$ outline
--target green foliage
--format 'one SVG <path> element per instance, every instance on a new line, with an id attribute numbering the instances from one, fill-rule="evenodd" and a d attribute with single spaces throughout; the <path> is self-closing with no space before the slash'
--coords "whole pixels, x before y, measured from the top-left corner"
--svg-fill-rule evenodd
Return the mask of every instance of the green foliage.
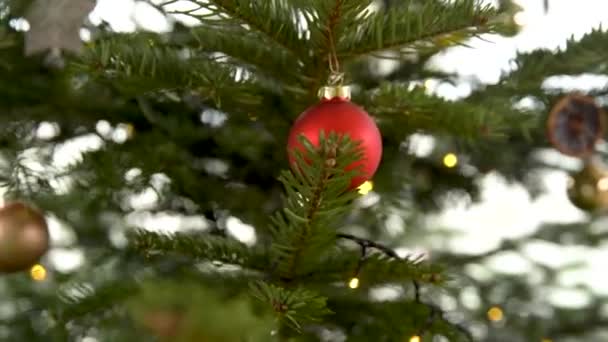
<path id="1" fill-rule="evenodd" d="M 129 303 L 129 308 L 138 323 L 159 334 L 166 320 L 176 320 L 174 328 L 165 333 L 171 333 L 168 340 L 179 341 L 258 342 L 275 341 L 271 333 L 276 327 L 269 310 L 257 307 L 248 296 L 241 294 L 235 296 L 216 289 L 208 288 L 198 283 L 188 281 L 180 283 L 167 280 L 150 279 L 142 284 L 141 291 L 139 295 L 132 298 Z"/>
<path id="2" fill-rule="evenodd" d="M 236 71 L 233 66 L 219 62 L 210 56 L 198 55 L 188 56 L 178 49 L 166 46 L 156 37 L 145 34 L 135 34 L 112 37 L 92 44 L 78 63 L 73 67 L 76 74 L 85 72 L 90 77 L 103 81 L 108 82 L 121 91 L 132 96 L 158 91 L 194 89 L 205 94 L 219 106 L 224 102 L 230 103 L 236 100 L 239 105 L 249 105 L 260 102 L 252 92 L 251 81 L 235 81 L 234 76 Z M 217 89 L 222 89 L 220 94 Z"/>
<path id="3" fill-rule="evenodd" d="M 362 100 L 368 109 L 378 117 L 384 132 L 401 132 L 402 136 L 416 132 L 423 132 L 446 135 L 467 140 L 471 142 L 481 139 L 493 140 L 504 139 L 506 135 L 516 129 L 521 131 L 533 129 L 536 123 L 533 117 L 524 112 L 512 108 L 510 102 L 494 103 L 491 107 L 485 103 L 481 105 L 465 101 L 459 102 L 447 101 L 439 97 L 428 94 L 424 88 L 418 87 L 411 89 L 406 85 L 385 83 L 379 89 L 369 93 Z"/>
<path id="4" fill-rule="evenodd" d="M 360 279 L 360 287 L 366 288 L 393 283 L 407 283 L 415 280 L 423 284 L 443 284 L 447 280 L 441 265 L 433 264 L 423 261 L 419 258 L 411 257 L 397 259 L 377 252 L 371 253 L 361 261 L 359 252 L 350 251 L 345 249 L 339 249 L 329 256 L 325 258 L 317 270 L 307 278 L 303 279 L 313 283 L 338 282 L 345 284 L 354 276 Z"/>
<path id="5" fill-rule="evenodd" d="M 282 49 L 269 49 L 266 45 L 260 44 L 253 33 L 240 25 L 229 25 L 211 26 L 203 25 L 191 29 L 192 39 L 196 41 L 194 52 L 217 53 L 223 53 L 230 59 L 225 62 L 245 67 L 248 71 L 253 73 L 257 79 L 267 79 L 281 82 L 275 87 L 286 87 L 290 89 L 296 89 L 293 85 L 306 79 L 298 62 L 300 57 L 295 56 Z M 299 92 L 305 92 L 301 88 Z"/>
<path id="6" fill-rule="evenodd" d="M 285 188 L 287 196 L 285 206 L 281 213 L 273 216 L 273 240 L 271 248 L 272 262 L 276 268 L 277 275 L 282 278 L 292 279 L 310 272 L 316 268 L 321 261 L 320 257 L 334 244 L 338 218 L 348 210 L 348 205 L 357 195 L 354 191 L 348 192 L 347 188 L 353 175 L 357 174 L 358 170 L 344 172 L 345 168 L 361 157 L 358 146 L 346 137 L 340 137 L 332 132 L 327 139 L 323 136 L 319 137 L 319 151 L 304 137 L 300 137 L 300 141 L 305 148 L 304 153 L 296 149 L 292 150 L 297 160 L 296 172 L 284 171 L 280 178 Z"/>
<path id="7" fill-rule="evenodd" d="M 547 49 L 537 50 L 527 53 L 520 53 L 515 60 L 515 70 L 504 77 L 500 84 L 504 90 L 521 94 L 537 94 L 541 87 L 543 82 L 547 77 L 557 75 L 578 75 L 583 73 L 604 74 L 608 70 L 603 62 L 608 58 L 607 52 L 601 48 L 608 39 L 605 30 L 595 29 L 577 40 L 573 38 L 569 39 L 565 47 L 556 52 Z"/>
<path id="8" fill-rule="evenodd" d="M 256 282 L 251 284 L 252 295 L 273 310 L 280 321 L 296 331 L 301 332 L 303 324 L 320 323 L 325 316 L 332 313 L 326 306 L 327 299 L 315 293 L 303 288 L 287 289 L 263 282 Z"/>
<path id="9" fill-rule="evenodd" d="M 197 27 L 175 26 L 173 32 L 118 34 L 101 25 L 91 29 L 93 38 L 82 56 L 64 57 L 70 62 L 65 70 L 48 70 L 42 58 L 23 59 L 21 33 L 8 25 L 31 1 L 0 2 L 0 12 L 12 12 L 0 19 L 0 134 L 0 185 L 9 189 L 7 197 L 29 198 L 59 220 L 71 237 L 64 247 L 83 252 L 87 272 L 49 270 L 49 281 L 32 285 L 27 275 L 3 276 L 0 292 L 15 309 L 0 321 L 0 339 L 19 341 L 53 340 L 66 341 L 92 336 L 101 341 L 149 340 L 149 312 L 177 314 L 182 322 L 176 341 L 318 341 L 320 333 L 334 330 L 347 334 L 347 341 L 399 341 L 419 333 L 425 341 L 439 334 L 454 342 L 466 339 L 466 332 L 442 315 L 439 296 L 418 294 L 454 286 L 443 264 L 458 274 L 462 265 L 474 264 L 505 250 L 516 251 L 530 239 L 572 241 L 601 247 L 605 233 L 590 233 L 584 224 L 546 227 L 531 235 L 480 255 L 464 257 L 434 250 L 430 261 L 411 256 L 399 259 L 388 247 L 420 244 L 419 234 L 430 234 L 414 219 L 403 237 L 386 233 L 387 215 L 402 217 L 426 214 L 422 209 L 440 207 L 447 194 L 461 191 L 474 192 L 476 177 L 491 169 L 521 180 L 535 165 L 529 158 L 543 142 L 541 108 L 521 110 L 513 105 L 523 97 L 533 96 L 548 107 L 556 95 L 540 88 L 547 76 L 606 72 L 605 31 L 596 30 L 556 53 L 546 50 L 518 55 L 513 73 L 505 74 L 497 85 L 480 86 L 467 98 L 449 102 L 412 85 L 430 77 L 451 83 L 456 77 L 428 69 L 426 64 L 437 53 L 485 33 L 505 32 L 514 28 L 512 15 L 517 9 L 511 1 L 501 1 L 498 9 L 478 5 L 476 1 L 411 0 L 383 2 L 367 0 L 194 0 L 192 10 L 175 10 L 175 0 L 149 2 L 165 13 L 198 19 Z M 349 82 L 355 84 L 355 100 L 379 121 L 385 146 L 382 165 L 373 181 L 378 203 L 361 205 L 357 192 L 346 188 L 356 171 L 343 172 L 344 168 L 359 157 L 356 143 L 331 135 L 316 148 L 303 138 L 304 152 L 297 152 L 297 166 L 276 175 L 287 167 L 284 142 L 293 117 L 315 101 L 314 94 L 328 77 L 328 58 L 334 49 Z M 124 217 L 142 212 L 196 215 L 214 226 L 207 232 L 160 234 L 141 229 L 127 235 L 129 244 L 123 248 L 115 232 L 131 228 Z M 583 331 L 586 324 L 600 325 L 604 320 L 595 315 L 572 315 L 556 309 L 555 322 L 543 325 L 540 318 L 509 318 L 508 322 L 534 338 Z M 27 162 L 31 155 L 46 166 L 56 158 L 55 150 L 83 135 L 98 135 L 103 145 L 61 170 L 37 170 Z M 479 286 L 483 310 L 498 293 L 516 302 L 536 298 L 522 277 L 499 277 L 496 286 L 487 281 Z M 250 247 L 227 236 L 217 226 L 231 215 L 255 227 L 257 244 Z M 417 131 L 434 136 L 437 146 L 430 156 L 421 159 L 402 151 L 404 140 Z M 96 130 L 100 120 L 132 128 L 132 135 L 121 144 Z M 130 194 L 153 190 L 159 201 L 142 209 L 129 203 Z M 457 151 L 467 169 L 446 169 L 439 161 L 445 150 Z M 375 57 L 395 59 L 398 69 L 386 77 L 374 74 Z M 484 323 L 485 312 L 458 308 L 464 319 L 484 328 L 500 330 Z M 34 134 L 43 120 L 61 128 L 57 135 L 47 140 Z M 365 253 L 342 244 L 341 232 L 358 233 Z M 370 293 L 388 286 L 400 292 L 398 298 L 378 302 Z M 224 115 L 222 123 L 212 126 L 200 118 L 208 112 Z M 108 258 L 119 260 L 106 276 L 97 260 Z M 163 189 L 154 188 L 151 179 L 158 174 L 169 180 Z M 212 173 L 208 168 L 210 162 L 222 162 L 226 172 Z M 346 288 L 349 279 L 356 276 L 360 281 L 358 289 Z M 127 182 L 125 173 L 137 169 L 142 174 Z M 69 185 L 58 188 L 56 176 Z M 558 274 L 543 269 L 553 280 Z"/>
<path id="10" fill-rule="evenodd" d="M 414 5 L 411 0 L 395 6 L 386 12 L 380 11 L 361 16 L 365 19 L 357 28 L 349 27 L 348 31 L 341 32 L 338 50 L 346 59 L 386 50 L 397 50 L 407 54 L 421 50 L 430 49 L 434 50 L 438 47 L 445 47 L 450 40 L 462 41 L 466 38 L 493 31 L 493 26 L 486 23 L 497 13 L 489 7 L 479 7 L 477 1 L 472 0 L 456 1 L 449 4 L 445 2 L 432 0 Z M 350 23 L 356 18 L 350 18 Z"/>
<path id="11" fill-rule="evenodd" d="M 606 72 L 604 63 L 606 52 L 600 48 L 608 37 L 604 29 L 595 29 L 576 40 L 570 38 L 563 47 L 556 50 L 542 49 L 524 53 L 518 53 L 513 61 L 514 70 L 504 74 L 496 84 L 479 86 L 465 101 L 479 106 L 495 108 L 497 113 L 505 112 L 504 120 L 508 120 L 512 129 L 505 131 L 509 139 L 486 146 L 478 144 L 476 150 L 472 150 L 469 156 L 471 163 L 483 169 L 489 167 L 499 170 L 507 179 L 522 181 L 535 193 L 539 193 L 538 182 L 529 174 L 530 169 L 545 167 L 534 155 L 535 148 L 552 148 L 547 138 L 545 121 L 550 109 L 558 99 L 571 91 L 546 89 L 544 82 L 551 76 L 573 76 L 583 74 L 601 75 Z M 525 109 L 528 114 L 523 117 L 507 114 L 514 111 L 514 106 L 524 99 L 531 100 L 532 106 Z M 602 96 L 607 92 L 604 88 L 589 90 L 589 96 Z M 524 129 L 527 125 L 535 129 Z M 518 118 L 525 119 L 518 123 Z M 502 153 L 492 153 L 498 150 Z"/>
<path id="12" fill-rule="evenodd" d="M 213 261 L 236 265 L 255 270 L 259 270 L 264 269 L 267 264 L 266 258 L 262 251 L 258 248 L 252 249 L 237 241 L 229 239 L 225 237 L 206 234 L 159 234 L 147 231 L 137 230 L 131 237 L 131 246 L 137 251 L 144 254 L 153 255 L 160 253 L 165 254 L 178 253 L 194 260 Z"/>
<path id="13" fill-rule="evenodd" d="M 239 26 L 243 24 L 247 25 L 258 36 L 251 36 L 258 41 L 270 41 L 275 43 L 275 47 L 282 47 L 297 57 L 302 51 L 303 46 L 299 44 L 299 37 L 301 36 L 297 28 L 297 21 L 294 23 L 294 14 L 295 8 L 287 1 L 274 0 L 261 2 L 253 2 L 246 0 L 222 0 L 200 1 L 193 1 L 201 8 L 206 10 L 204 14 L 200 15 L 189 13 L 189 15 L 199 19 L 203 24 L 211 26 Z M 177 11 L 172 13 L 181 13 Z"/>
<path id="14" fill-rule="evenodd" d="M 52 311 L 58 324 L 62 325 L 86 315 L 97 314 L 101 311 L 110 309 L 111 307 L 119 305 L 125 300 L 139 291 L 135 281 L 126 277 L 118 281 L 107 282 L 106 284 L 76 283 L 69 283 L 64 285 L 58 293 L 58 297 L 61 304 Z"/>
<path id="15" fill-rule="evenodd" d="M 433 284 L 439 284 L 445 281 L 441 274 L 442 270 L 441 266 L 424 263 L 415 258 L 407 259 L 396 259 L 387 257 L 383 255 L 377 254 L 366 259 L 363 266 L 360 278 L 367 282 L 374 283 L 389 282 L 402 282 L 410 279 Z"/>
<path id="16" fill-rule="evenodd" d="M 187 59 L 182 51 L 171 52 L 151 50 L 154 39 L 144 38 L 130 50 L 125 50 L 125 44 L 97 43 L 95 58 L 88 60 L 91 67 L 107 64 L 108 51 L 122 50 L 116 58 L 112 58 L 114 72 L 121 76 L 121 88 L 134 81 L 133 89 L 158 86 L 163 74 L 169 76 L 164 87 L 172 87 L 172 80 L 181 86 L 191 83 L 216 96 L 215 101 L 230 91 L 229 99 L 238 94 L 237 98 L 249 98 L 256 88 L 241 84 L 237 87 L 217 83 L 227 82 L 226 73 L 234 75 L 234 66 L 243 67 L 251 73 L 249 77 L 279 92 L 289 92 L 308 101 L 327 76 L 328 55 L 335 49 L 338 57 L 345 63 L 352 59 L 387 50 L 402 50 L 407 53 L 437 50 L 455 44 L 460 44 L 468 38 L 493 31 L 499 26 L 490 20 L 499 13 L 487 7 L 478 7 L 473 0 L 458 1 L 450 4 L 440 1 L 428 1 L 422 6 L 408 2 L 388 11 L 370 11 L 372 0 L 342 1 L 266 1 L 257 3 L 246 0 L 221 0 L 215 1 L 195 1 L 191 10 L 172 10 L 172 0 L 154 6 L 170 14 L 185 15 L 198 19 L 202 25 L 169 39 L 170 44 L 158 41 L 155 45 L 188 44 L 191 48 L 186 51 Z M 179 72 L 169 74 L 158 72 L 160 77 L 148 77 L 145 82 L 139 77 L 179 64 L 185 70 L 197 70 L 196 73 Z M 104 48 L 104 44 L 111 44 L 112 48 Z M 200 84 L 207 81 L 212 84 Z"/>
<path id="17" fill-rule="evenodd" d="M 423 341 L 432 340 L 434 336 L 443 336 L 454 342 L 461 342 L 470 341 L 468 337 L 464 334 L 450 322 L 436 315 L 431 307 L 414 301 L 402 300 L 369 302 L 347 295 L 336 297 L 328 303 L 338 311 L 330 317 L 334 323 L 340 326 L 354 327 L 348 331 L 349 341 L 369 341 L 373 339 L 393 339 L 409 341 L 409 338 L 416 335 L 421 337 Z"/>

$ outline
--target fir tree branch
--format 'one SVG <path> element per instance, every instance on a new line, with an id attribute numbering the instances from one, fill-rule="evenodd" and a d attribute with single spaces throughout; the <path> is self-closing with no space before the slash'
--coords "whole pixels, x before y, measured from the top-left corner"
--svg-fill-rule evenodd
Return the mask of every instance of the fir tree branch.
<path id="1" fill-rule="evenodd" d="M 565 47 L 557 52 L 547 49 L 536 50 L 528 53 L 518 53 L 513 61 L 515 65 L 514 71 L 504 75 L 498 83 L 480 89 L 472 94 L 471 98 L 481 103 L 488 98 L 494 98 L 498 97 L 511 99 L 516 96 L 535 96 L 546 102 L 550 100 L 542 86 L 544 81 L 550 76 L 563 75 L 579 75 L 584 73 L 603 74 L 608 73 L 608 68 L 604 62 L 608 59 L 608 52 L 600 47 L 608 45 L 608 32 L 602 29 L 594 29 L 579 40 L 572 38 L 567 41 Z"/>
<path id="2" fill-rule="evenodd" d="M 421 286 L 418 280 L 413 279 L 412 282 L 414 289 L 414 299 L 416 303 L 427 307 L 431 310 L 424 328 L 421 328 L 420 335 L 423 335 L 426 330 L 430 329 L 436 320 L 442 321 L 452 326 L 466 336 L 470 342 L 474 340 L 471 334 L 464 326 L 450 322 L 445 319 L 445 312 L 440 307 L 433 304 L 423 302 L 421 298 Z M 366 239 L 357 237 L 353 235 L 341 233 L 336 235 L 341 238 L 353 241 L 360 245 L 363 251 L 367 248 L 371 247 L 379 250 L 391 258 L 400 259 L 402 258 L 392 249 L 382 244 Z M 436 283 L 440 278 L 438 274 L 434 274 L 430 278 L 432 282 Z M 363 252 L 363 258 L 365 253 Z"/>
<path id="3" fill-rule="evenodd" d="M 79 61 L 73 64 L 72 72 L 76 74 L 84 72 L 90 74 L 93 79 L 111 84 L 125 94 L 134 96 L 152 92 L 185 89 L 194 90 L 203 96 L 205 100 L 211 100 L 219 107 L 225 106 L 229 107 L 233 106 L 242 109 L 260 104 L 259 85 L 248 79 L 235 80 L 236 68 L 226 63 L 219 62 L 212 57 L 198 56 L 187 57 L 181 52 L 173 48 L 165 46 L 157 42 L 158 37 L 142 34 L 118 36 L 108 39 L 98 41 L 94 44 L 84 53 Z"/>
<path id="4" fill-rule="evenodd" d="M 303 324 L 317 322 L 321 321 L 322 317 L 332 313 L 326 306 L 326 298 L 303 288 L 299 288 L 292 290 L 279 287 L 275 285 L 262 282 L 250 283 L 251 292 L 254 297 L 270 306 L 281 321 L 291 328 L 299 332 L 302 331 Z"/>
<path id="5" fill-rule="evenodd" d="M 527 89 L 530 85 L 541 86 L 541 82 L 547 77 L 553 75 L 575 75 L 585 73 L 604 74 L 608 71 L 608 67 L 603 63 L 608 57 L 608 52 L 600 47 L 608 43 L 608 32 L 601 29 L 595 29 L 585 35 L 579 40 L 572 38 L 566 42 L 566 47 L 556 53 L 553 51 L 546 49 L 537 50 L 529 53 L 521 53 L 517 55 L 515 60 L 516 68 L 511 74 L 509 74 L 503 85 L 507 86 L 512 84 L 523 90 Z"/>
<path id="6" fill-rule="evenodd" d="M 341 233 L 336 236 L 340 238 L 356 242 L 360 247 L 362 252 L 361 255 L 361 261 L 369 261 L 373 263 L 381 262 L 386 260 L 393 261 L 402 261 L 406 263 L 411 263 L 412 266 L 419 265 L 424 256 L 402 258 L 392 249 L 380 243 L 371 240 L 358 237 L 350 234 Z M 419 299 L 419 295 L 418 291 L 419 287 L 419 282 L 422 281 L 437 285 L 443 282 L 445 279 L 441 276 L 439 268 L 431 268 L 434 272 L 425 273 L 423 272 L 417 276 L 411 278 L 415 285 L 416 293 L 416 298 Z M 368 260 L 364 260 L 368 257 L 366 252 L 367 248 L 375 248 L 384 254 L 389 259 L 383 258 L 378 258 L 373 256 Z M 376 266 L 371 268 L 378 270 L 377 264 Z M 359 272 L 361 267 L 357 267 L 357 273 Z M 417 272 L 411 272 L 414 274 Z"/>
<path id="7" fill-rule="evenodd" d="M 366 253 L 364 259 L 359 251 L 355 252 L 340 248 L 331 255 L 324 257 L 322 262 L 310 273 L 301 275 L 298 280 L 314 283 L 333 282 L 343 282 L 355 276 L 361 280 L 361 287 L 370 287 L 390 283 L 401 283 L 416 280 L 422 283 L 438 285 L 447 280 L 440 265 L 421 262 L 420 258 L 394 258 L 381 253 Z"/>
<path id="8" fill-rule="evenodd" d="M 408 89 L 407 85 L 383 84 L 380 88 L 367 94 L 360 100 L 366 108 L 378 118 L 385 134 L 396 136 L 422 131 L 438 134 L 445 134 L 466 139 L 470 141 L 478 139 L 506 139 L 508 133 L 516 129 L 527 132 L 537 125 L 537 118 L 528 113 L 514 109 L 509 101 L 505 101 L 501 106 L 496 102 L 490 107 L 486 105 L 470 103 L 466 101 L 458 102 L 447 101 L 437 96 L 427 94 L 425 90 L 421 88 Z"/>
<path id="9" fill-rule="evenodd" d="M 383 301 L 370 301 L 368 296 L 363 296 L 355 291 L 343 291 L 330 298 L 328 302 L 328 307 L 336 313 L 326 319 L 330 324 L 334 324 L 344 329 L 352 341 L 371 341 L 373 336 L 374 340 L 399 341 L 403 340 L 407 341 L 414 336 L 419 336 L 423 341 L 432 340 L 433 335 L 442 335 L 452 342 L 463 341 L 469 341 L 467 334 L 462 332 L 449 321 L 440 319 L 432 314 L 433 308 L 405 298 Z"/>
<path id="10" fill-rule="evenodd" d="M 165 253 L 176 253 L 190 257 L 198 260 L 217 261 L 236 265 L 255 270 L 265 270 L 267 263 L 266 257 L 264 252 L 256 248 L 250 248 L 237 241 L 218 236 L 206 234 L 199 234 L 195 235 L 179 233 L 171 234 L 160 234 L 142 230 L 137 230 L 130 236 L 131 247 L 138 252 L 146 254 Z"/>
<path id="11" fill-rule="evenodd" d="M 290 53 L 295 60 L 304 55 L 303 46 L 296 26 L 297 20 L 302 20 L 295 16 L 295 10 L 287 1 L 261 1 L 239 0 L 211 0 L 207 1 L 195 0 L 194 2 L 205 8 L 228 16 L 228 17 L 208 19 L 203 15 L 198 15 L 192 14 L 193 17 L 197 17 L 203 23 L 211 25 L 225 25 L 229 18 L 236 20 L 235 24 L 240 26 L 244 24 L 252 30 L 261 34 L 277 46 Z"/>
<path id="12" fill-rule="evenodd" d="M 355 191 L 346 191 L 351 178 L 358 170 L 344 172 L 345 168 L 360 157 L 358 146 L 345 137 L 339 137 L 333 132 L 328 138 L 321 136 L 318 150 L 303 136 L 300 141 L 305 148 L 305 153 L 294 149 L 293 152 L 297 160 L 298 170 L 294 172 L 286 171 L 279 177 L 287 192 L 287 202 L 284 210 L 273 217 L 273 239 L 271 250 L 277 273 L 282 279 L 291 280 L 300 275 L 307 274 L 316 268 L 324 253 L 330 249 L 335 239 L 335 234 L 332 230 L 338 219 L 349 208 L 349 204 L 357 196 Z"/>
<path id="13" fill-rule="evenodd" d="M 198 50 L 212 53 L 221 52 L 232 58 L 235 64 L 241 66 L 248 66 L 248 69 L 254 72 L 257 78 L 264 76 L 269 79 L 278 80 L 282 81 L 281 87 L 286 88 L 292 88 L 299 82 L 307 80 L 302 71 L 302 63 L 298 63 L 299 59 L 294 59 L 293 55 L 281 49 L 269 49 L 265 44 L 260 44 L 259 37 L 241 26 L 224 26 L 216 27 L 203 25 L 192 29 L 191 33 L 198 43 Z"/>
<path id="14" fill-rule="evenodd" d="M 65 286 L 60 290 L 58 294 L 61 304 L 53 310 L 54 318 L 58 320 L 58 324 L 65 324 L 72 320 L 101 310 L 105 310 L 112 306 L 119 304 L 137 291 L 137 286 L 134 280 L 127 277 L 123 277 L 118 281 L 109 282 L 105 284 L 94 287 L 89 283 L 76 283 Z"/>
<path id="15" fill-rule="evenodd" d="M 420 284 L 414 280 L 413 285 L 415 293 L 414 296 L 415 302 L 421 305 L 427 306 L 430 310 L 427 321 L 424 327 L 420 330 L 420 335 L 423 335 L 425 331 L 430 330 L 435 322 L 439 321 L 446 324 L 455 329 L 465 336 L 469 342 L 473 342 L 474 340 L 473 336 L 469 330 L 463 325 L 451 322 L 445 318 L 446 312 L 438 306 L 434 304 L 430 303 L 425 303 L 421 298 L 421 291 Z"/>
<path id="16" fill-rule="evenodd" d="M 395 251 L 388 247 L 384 245 L 367 239 L 361 238 L 355 236 L 350 234 L 341 233 L 336 235 L 338 236 L 336 237 L 354 241 L 358 244 L 363 248 L 372 247 L 377 249 L 381 251 L 387 255 L 394 258 L 399 259 L 400 257 Z"/>
<path id="17" fill-rule="evenodd" d="M 346 32 L 338 45 L 339 56 L 345 60 L 380 51 L 407 47 L 418 48 L 427 48 L 436 44 L 440 45 L 445 43 L 444 37 L 452 35 L 458 36 L 461 41 L 463 36 L 473 37 L 485 33 L 493 32 L 495 26 L 487 24 L 488 20 L 497 13 L 489 7 L 481 7 L 476 0 L 463 0 L 447 4 L 441 1 L 425 1 L 422 7 L 410 6 L 408 4 L 392 8 L 389 12 L 381 11 L 368 15 L 358 28 L 351 28 L 350 32 Z"/>

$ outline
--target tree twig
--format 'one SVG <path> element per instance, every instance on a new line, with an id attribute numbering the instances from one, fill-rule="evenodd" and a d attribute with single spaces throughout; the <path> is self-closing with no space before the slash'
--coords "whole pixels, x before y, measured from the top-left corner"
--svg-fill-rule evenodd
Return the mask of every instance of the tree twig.
<path id="1" fill-rule="evenodd" d="M 369 247 L 377 249 L 381 251 L 385 254 L 391 257 L 398 259 L 400 258 L 398 254 L 395 251 L 388 247 L 379 243 L 366 239 L 354 236 L 354 235 L 343 233 L 338 233 L 337 236 L 339 238 L 350 240 L 355 242 L 361 246 L 366 248 Z"/>
<path id="2" fill-rule="evenodd" d="M 464 326 L 460 324 L 452 322 L 445 318 L 445 312 L 438 306 L 434 304 L 423 302 L 421 296 L 421 285 L 415 280 L 412 281 L 414 289 L 414 299 L 416 303 L 428 307 L 430 311 L 429 316 L 424 328 L 421 330 L 428 330 L 437 319 L 446 323 L 453 327 L 466 337 L 470 341 L 474 340 L 470 331 Z M 375 248 L 388 256 L 397 259 L 402 259 L 394 250 L 380 243 L 367 239 L 344 233 L 338 233 L 336 237 L 356 242 L 364 252 L 368 248 Z M 362 253 L 362 257 L 364 257 L 366 253 Z"/>

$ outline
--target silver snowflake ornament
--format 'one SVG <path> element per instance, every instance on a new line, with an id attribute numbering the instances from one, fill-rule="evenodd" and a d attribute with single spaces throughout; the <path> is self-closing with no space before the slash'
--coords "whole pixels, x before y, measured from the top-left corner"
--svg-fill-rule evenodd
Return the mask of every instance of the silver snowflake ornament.
<path id="1" fill-rule="evenodd" d="M 94 8 L 96 4 L 94 0 L 36 0 L 29 9 L 26 18 L 30 25 L 30 29 L 25 35 L 25 55 L 31 55 L 48 50 L 63 50 L 78 53 L 83 45 L 80 36 L 80 30 L 86 17 Z"/>

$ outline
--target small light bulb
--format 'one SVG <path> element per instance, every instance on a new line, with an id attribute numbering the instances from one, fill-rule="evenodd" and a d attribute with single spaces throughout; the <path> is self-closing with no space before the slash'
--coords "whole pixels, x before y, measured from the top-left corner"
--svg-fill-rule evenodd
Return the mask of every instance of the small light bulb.
<path id="1" fill-rule="evenodd" d="M 355 289 L 358 288 L 359 284 L 359 279 L 356 277 L 355 277 L 350 280 L 348 285 L 351 289 Z"/>
<path id="2" fill-rule="evenodd" d="M 503 312 L 501 308 L 495 306 L 495 307 L 490 308 L 487 313 L 488 319 L 495 322 L 500 321 L 503 319 Z"/>
<path id="3" fill-rule="evenodd" d="M 421 342 L 421 340 L 420 336 L 416 335 L 415 335 L 411 337 L 409 341 L 410 342 Z"/>
<path id="4" fill-rule="evenodd" d="M 366 181 L 358 187 L 358 193 L 362 195 L 366 195 L 367 194 L 373 190 L 373 182 L 371 181 Z"/>
<path id="5" fill-rule="evenodd" d="M 449 153 L 445 155 L 443 159 L 443 163 L 447 168 L 451 168 L 455 167 L 458 163 L 458 159 L 456 155 L 453 153 Z"/>
<path id="6" fill-rule="evenodd" d="M 47 272 L 45 268 L 41 265 L 37 264 L 30 268 L 30 275 L 33 280 L 38 281 L 42 281 L 46 279 Z"/>

